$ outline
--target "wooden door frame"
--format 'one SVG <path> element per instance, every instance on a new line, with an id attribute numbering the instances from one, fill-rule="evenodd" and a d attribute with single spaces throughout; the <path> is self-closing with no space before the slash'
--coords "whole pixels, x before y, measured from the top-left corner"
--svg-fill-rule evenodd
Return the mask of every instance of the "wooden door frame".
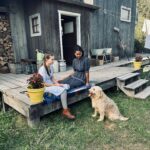
<path id="1" fill-rule="evenodd" d="M 64 60 L 63 48 L 62 35 L 62 31 L 61 33 L 62 29 L 61 16 L 63 15 L 67 16 L 71 16 L 76 17 L 76 27 L 77 29 L 76 30 L 77 34 L 76 32 L 77 38 L 77 44 L 81 46 L 81 14 L 67 11 L 58 10 L 58 14 L 59 24 L 59 32 L 60 42 L 61 56 L 61 60 Z"/>

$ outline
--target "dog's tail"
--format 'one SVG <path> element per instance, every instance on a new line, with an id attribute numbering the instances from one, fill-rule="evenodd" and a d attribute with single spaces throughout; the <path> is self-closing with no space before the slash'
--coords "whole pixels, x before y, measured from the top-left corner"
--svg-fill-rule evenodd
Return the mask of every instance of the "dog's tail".
<path id="1" fill-rule="evenodd" d="M 119 119 L 122 121 L 127 121 L 129 118 L 122 116 L 121 115 Z"/>

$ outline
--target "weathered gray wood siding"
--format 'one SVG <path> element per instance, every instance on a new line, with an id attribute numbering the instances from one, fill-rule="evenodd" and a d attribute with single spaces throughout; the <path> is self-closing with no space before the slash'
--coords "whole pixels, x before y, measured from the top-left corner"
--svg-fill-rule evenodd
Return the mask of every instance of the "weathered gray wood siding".
<path id="1" fill-rule="evenodd" d="M 90 49 L 96 48 L 113 47 L 113 55 L 119 55 L 124 57 L 123 51 L 118 48 L 119 42 L 118 33 L 114 32 L 113 28 L 117 26 L 120 30 L 120 35 L 124 42 L 127 46 L 127 51 L 129 56 L 133 55 L 134 41 L 135 13 L 136 15 L 136 0 L 94 0 L 95 4 L 101 8 L 98 10 L 94 10 L 83 7 L 78 6 L 64 3 L 53 0 L 36 0 L 36 2 L 32 0 L 16 0 L 12 1 L 13 0 L 8 0 L 9 2 L 10 13 L 12 33 L 15 53 L 17 62 L 21 58 L 25 58 L 29 54 L 29 58 L 35 58 L 36 54 L 35 53 L 35 49 L 37 48 L 44 51 L 49 50 L 54 53 L 57 59 L 60 59 L 60 46 L 59 33 L 58 10 L 70 11 L 81 14 L 81 45 L 85 51 L 87 56 Z M 40 12 L 41 20 L 42 36 L 32 37 L 30 35 L 29 16 L 35 14 Z M 132 18 L 130 23 L 126 22 L 120 21 L 121 5 L 132 8 Z M 76 0 L 81 2 L 83 0 Z M 26 28 L 24 28 L 24 23 Z M 23 5 L 22 1 L 24 1 Z"/>
<path id="2" fill-rule="evenodd" d="M 58 29 L 57 12 L 56 4 L 51 1 L 45 0 L 39 1 L 41 0 L 33 1 L 28 1 L 28 0 L 24 2 L 25 10 L 26 14 L 25 14 L 27 37 L 28 46 L 29 56 L 31 58 L 35 58 L 35 49 L 46 50 L 48 49 L 49 50 L 58 54 L 59 50 L 58 46 L 59 44 L 58 31 L 59 27 Z M 31 37 L 30 35 L 29 16 L 37 13 L 40 13 L 41 21 L 41 30 L 42 34 L 41 36 Z"/>
<path id="3" fill-rule="evenodd" d="M 92 35 L 90 38 L 91 43 L 91 47 L 95 48 L 99 48 L 112 47 L 113 51 L 113 55 L 118 55 L 122 57 L 125 57 L 124 52 L 120 49 L 119 49 L 117 45 L 119 45 L 119 38 L 118 33 L 114 32 L 113 28 L 116 27 L 120 29 L 120 34 L 121 38 L 126 45 L 127 45 L 127 49 L 126 50 L 128 54 L 128 56 L 132 56 L 134 51 L 134 31 L 135 25 L 136 5 L 136 0 L 96 0 L 96 5 L 99 5 L 101 8 L 93 13 L 91 15 L 91 31 L 90 31 Z M 125 22 L 120 20 L 121 6 L 122 5 L 131 8 L 132 14 L 131 12 L 132 17 L 131 18 L 131 22 Z"/>
<path id="4" fill-rule="evenodd" d="M 24 14 L 24 10 L 22 0 L 17 0 L 13 1 L 11 0 L 7 0 L 7 2 L 6 4 L 9 9 L 10 22 L 11 28 L 11 33 L 13 41 L 13 48 L 15 59 L 16 62 L 20 62 L 20 59 L 24 58 L 28 58 L 27 42 L 26 37 L 25 23 Z"/>
<path id="5" fill-rule="evenodd" d="M 70 11 L 71 12 L 80 13 L 81 15 L 81 40 L 82 46 L 85 50 L 87 55 L 88 44 L 87 40 L 90 35 L 90 13 L 89 9 L 77 6 L 75 6 L 59 2 L 46 0 L 37 0 L 35 4 L 35 1 L 31 1 L 27 0 L 24 5 L 26 14 L 25 13 L 26 21 L 27 37 L 29 54 L 30 58 L 35 58 L 35 49 L 37 48 L 41 50 L 49 50 L 54 53 L 57 59 L 60 59 L 60 48 L 59 29 L 58 14 L 58 10 Z M 29 20 L 29 16 L 37 13 L 40 13 L 41 17 L 41 21 L 42 35 L 37 37 L 31 37 L 30 35 Z"/>
<path id="6" fill-rule="evenodd" d="M 74 12 L 81 14 L 81 43 L 82 47 L 86 50 L 86 55 L 91 48 L 96 48 L 113 47 L 113 55 L 118 55 L 124 58 L 124 51 L 118 48 L 119 42 L 119 37 L 118 33 L 114 32 L 113 28 L 117 26 L 120 30 L 120 35 L 123 41 L 127 46 L 127 50 L 128 56 L 132 56 L 134 51 L 134 30 L 135 24 L 136 4 L 136 0 L 95 0 L 95 4 L 101 8 L 99 10 L 93 11 L 83 7 L 75 6 L 55 1 L 41 0 L 37 0 L 36 3 L 33 1 L 25 1 L 26 22 L 27 32 L 28 46 L 29 54 L 31 58 L 35 58 L 35 54 L 34 50 L 37 48 L 46 50 L 47 49 L 55 53 L 55 54 L 59 60 L 60 56 L 60 50 L 59 31 L 58 18 L 58 14 L 57 10 L 62 10 Z M 42 36 L 38 37 L 30 37 L 29 24 L 29 16 L 36 13 L 40 13 L 41 15 L 42 32 Z M 121 5 L 131 8 L 132 12 L 131 22 L 124 22 L 120 20 Z"/>

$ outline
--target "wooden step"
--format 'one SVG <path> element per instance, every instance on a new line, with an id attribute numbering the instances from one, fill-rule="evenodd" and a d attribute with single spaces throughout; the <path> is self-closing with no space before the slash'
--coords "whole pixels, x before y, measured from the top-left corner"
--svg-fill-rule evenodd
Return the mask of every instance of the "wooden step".
<path id="1" fill-rule="evenodd" d="M 140 99 L 146 99 L 149 95 L 150 97 L 150 86 L 148 86 L 148 87 L 144 89 L 144 90 L 139 93 L 135 95 L 135 98 Z"/>
<path id="2" fill-rule="evenodd" d="M 140 73 L 130 73 L 126 74 L 122 76 L 117 77 L 117 79 L 119 79 L 121 81 L 125 81 L 132 78 L 136 77 L 140 75 Z"/>
<path id="3" fill-rule="evenodd" d="M 123 87 L 130 90 L 134 90 L 144 85 L 145 83 L 146 85 L 149 81 L 144 79 L 140 79 L 132 83 L 125 86 Z"/>

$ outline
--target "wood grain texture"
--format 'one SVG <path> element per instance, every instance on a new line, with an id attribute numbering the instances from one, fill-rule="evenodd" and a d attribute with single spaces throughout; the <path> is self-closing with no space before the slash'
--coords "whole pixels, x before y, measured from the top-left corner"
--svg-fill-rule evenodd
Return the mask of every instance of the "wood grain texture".
<path id="1" fill-rule="evenodd" d="M 11 33 L 13 41 L 13 47 L 14 51 L 15 59 L 16 62 L 20 62 L 20 59 L 28 58 L 27 42 L 26 37 L 25 21 L 24 16 L 23 0 L 16 0 L 14 1 L 8 0 L 7 5 L 9 6 L 10 12 L 10 19 L 11 29 Z"/>
<path id="2" fill-rule="evenodd" d="M 136 7 L 136 0 L 95 0 L 94 5 L 90 5 L 86 4 L 79 0 L 38 0 L 34 1 L 26 0 L 15 0 L 12 2 L 11 0 L 7 0 L 6 2 L 10 9 L 10 14 L 11 28 L 13 41 L 13 45 L 15 52 L 16 61 L 20 61 L 21 58 L 26 57 L 36 59 L 36 55 L 35 50 L 37 48 L 44 51 L 44 52 L 48 51 L 55 54 L 56 59 L 60 59 L 60 50 L 59 31 L 58 14 L 58 10 L 61 10 L 73 12 L 81 14 L 81 45 L 85 51 L 85 54 L 88 55 L 91 49 L 106 48 L 112 48 L 112 52 L 114 56 L 125 57 L 125 52 L 117 46 L 120 44 L 119 39 L 119 34 L 123 42 L 126 46 L 126 52 L 129 57 L 133 56 L 134 50 L 134 31 L 135 27 Z M 41 20 L 42 36 L 32 37 L 30 35 L 29 16 L 35 14 L 40 12 Z M 131 22 L 125 22 L 120 20 L 121 6 L 123 6 L 131 8 Z M 116 33 L 112 28 L 116 27 L 120 29 L 120 33 Z"/>
<path id="3" fill-rule="evenodd" d="M 113 51 L 113 55 L 117 56 L 118 55 L 121 57 L 125 57 L 124 51 L 120 49 L 116 46 L 119 44 L 119 37 L 118 33 L 114 32 L 113 28 L 117 26 L 120 30 L 120 34 L 121 38 L 126 45 L 127 45 L 127 49 L 126 49 L 128 56 L 132 56 L 133 54 L 134 35 L 135 19 L 136 4 L 136 0 L 129 0 L 125 1 L 121 0 L 101 0 L 103 1 L 96 0 L 97 5 L 101 6 L 103 8 L 91 14 L 92 15 L 91 20 L 91 30 L 92 35 L 91 36 L 91 43 L 93 50 L 94 48 L 96 49 L 100 48 L 111 47 Z M 132 19 L 130 23 L 125 22 L 121 21 L 120 22 L 121 5 L 131 8 L 132 12 Z"/>

